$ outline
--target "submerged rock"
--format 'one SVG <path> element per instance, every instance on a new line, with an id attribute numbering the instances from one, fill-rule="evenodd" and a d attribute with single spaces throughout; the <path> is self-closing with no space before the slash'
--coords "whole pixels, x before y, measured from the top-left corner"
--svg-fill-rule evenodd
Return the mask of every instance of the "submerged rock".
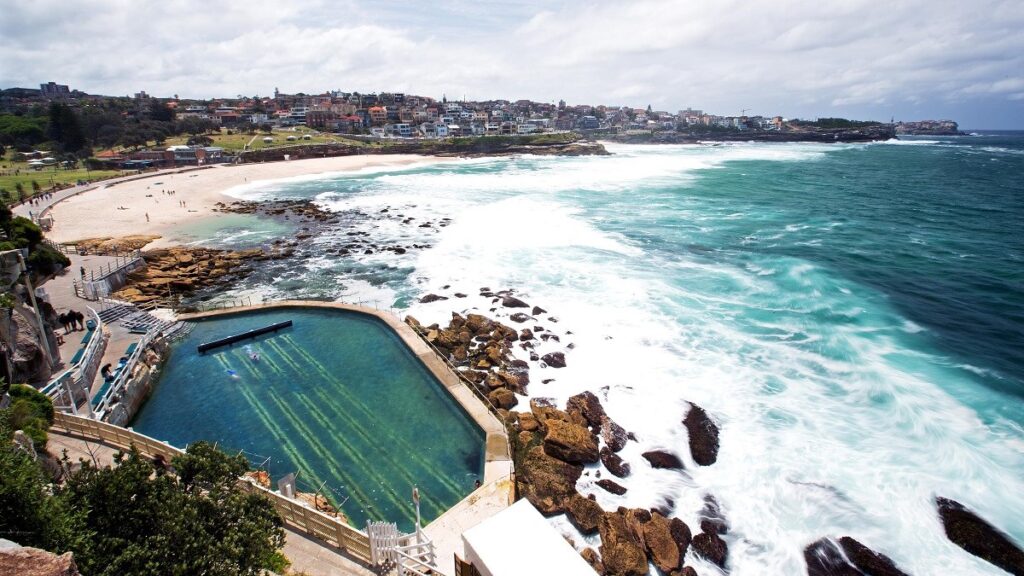
<path id="1" fill-rule="evenodd" d="M 690 448 L 693 459 L 698 465 L 707 466 L 716 463 L 719 447 L 719 430 L 716 424 L 712 421 L 701 407 L 695 404 L 691 404 L 691 408 L 684 419 L 683 422 L 688 431 Z"/>
<path id="2" fill-rule="evenodd" d="M 631 471 L 630 465 L 606 446 L 600 449 L 599 455 L 601 461 L 610 473 L 620 478 L 625 478 L 629 476 Z"/>
<path id="3" fill-rule="evenodd" d="M 619 452 L 624 448 L 628 438 L 627 432 L 620 426 L 605 415 L 601 419 L 601 438 L 612 452 Z"/>
<path id="4" fill-rule="evenodd" d="M 703 532 L 693 538 L 691 545 L 697 554 L 724 569 L 725 567 L 728 551 L 728 547 L 724 540 L 716 533 Z"/>
<path id="5" fill-rule="evenodd" d="M 1024 575 L 1024 551 L 1004 533 L 955 500 L 936 496 L 935 502 L 947 536 L 951 541 L 970 553 L 1014 575 Z"/>

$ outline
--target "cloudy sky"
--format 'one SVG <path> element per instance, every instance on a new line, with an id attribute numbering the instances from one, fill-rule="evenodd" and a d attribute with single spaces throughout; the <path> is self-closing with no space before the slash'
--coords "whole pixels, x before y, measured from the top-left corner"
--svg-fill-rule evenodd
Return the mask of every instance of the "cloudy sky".
<path id="1" fill-rule="evenodd" d="M 271 94 L 276 86 L 285 92 L 362 91 L 399 91 L 438 97 L 481 99 L 500 98 L 634 106 L 676 111 L 689 106 L 720 114 L 779 114 L 789 117 L 839 116 L 876 119 L 953 118 L 968 128 L 1024 128 L 1024 3 L 1020 0 L 652 0 L 584 1 L 424 0 L 219 0 L 0 0 L 0 87 L 33 86 L 52 80 L 90 93 L 122 95 L 144 90 L 155 96 L 203 97 Z"/>

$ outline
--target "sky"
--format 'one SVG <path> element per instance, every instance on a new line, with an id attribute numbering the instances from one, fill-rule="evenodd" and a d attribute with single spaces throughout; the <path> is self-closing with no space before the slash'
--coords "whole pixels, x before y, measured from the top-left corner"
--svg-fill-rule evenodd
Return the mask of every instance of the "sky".
<path id="1" fill-rule="evenodd" d="M 34 87 L 51 80 L 92 94 L 127 95 L 143 90 L 157 97 L 200 98 L 269 95 L 277 88 L 286 93 L 327 91 L 400 92 L 453 99 L 505 99 L 646 107 L 673 112 L 690 107 L 721 115 L 780 115 L 790 118 L 840 117 L 881 120 L 954 119 L 964 128 L 1024 129 L 1024 3 L 1020 0 L 651 0 L 585 1 L 423 0 L 220 0 L 0 0 L 0 87 Z"/>

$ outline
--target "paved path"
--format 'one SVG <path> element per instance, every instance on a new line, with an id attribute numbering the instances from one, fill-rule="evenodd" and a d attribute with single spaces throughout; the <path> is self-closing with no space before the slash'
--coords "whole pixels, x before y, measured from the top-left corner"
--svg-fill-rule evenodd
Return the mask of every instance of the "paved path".
<path id="1" fill-rule="evenodd" d="M 291 570 L 313 576 L 375 576 L 375 572 L 316 539 L 286 528 L 286 540 L 283 552 L 292 563 Z M 103 444 L 65 435 L 52 430 L 49 433 L 47 450 L 59 458 L 66 449 L 72 462 L 76 462 L 82 459 L 102 465 L 110 465 L 113 461 L 113 456 L 117 449 Z"/>

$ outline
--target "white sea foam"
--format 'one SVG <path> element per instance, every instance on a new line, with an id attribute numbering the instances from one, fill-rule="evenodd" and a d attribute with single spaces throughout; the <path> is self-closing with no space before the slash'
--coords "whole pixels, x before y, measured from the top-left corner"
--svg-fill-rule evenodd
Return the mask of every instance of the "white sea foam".
<path id="1" fill-rule="evenodd" d="M 625 494 L 617 497 L 594 486 L 596 464 L 577 485 L 609 510 L 619 506 L 652 507 L 674 500 L 676 514 L 694 528 L 706 492 L 716 495 L 729 519 L 730 574 L 803 574 L 802 548 L 820 537 L 849 535 L 888 555 L 908 573 L 1000 574 L 999 570 L 959 550 L 944 537 L 931 499 L 936 493 L 960 500 L 1015 536 L 1022 536 L 1024 452 L 1021 431 L 1008 424 L 987 425 L 962 402 L 977 389 L 966 370 L 955 369 L 920 345 L 927 333 L 886 306 L 872 291 L 801 259 L 776 257 L 735 266 L 702 255 L 655 250 L 645 238 L 644 224 L 658 219 L 663 191 L 645 189 L 672 181 L 678 194 L 703 171 L 750 160 L 812 161 L 840 148 L 827 145 L 774 146 L 743 144 L 721 147 L 689 146 L 639 147 L 612 145 L 612 158 L 492 159 L 474 168 L 415 173 L 394 170 L 363 182 L 357 192 L 321 196 L 318 201 L 330 209 L 377 211 L 387 205 L 419 221 L 453 218 L 448 228 L 421 229 L 389 220 L 373 222 L 378 233 L 428 239 L 433 248 L 408 254 L 401 262 L 414 267 L 407 283 L 420 293 L 435 292 L 451 298 L 407 309 L 421 321 L 447 323 L 451 312 L 478 311 L 508 321 L 509 312 L 479 294 L 478 288 L 515 288 L 522 299 L 549 311 L 522 326 L 541 326 L 561 340 L 537 341 L 537 352 L 565 351 L 568 366 L 560 370 L 532 363 L 529 395 L 564 400 L 585 389 L 599 394 L 610 416 L 637 436 L 620 454 L 633 468 Z M 691 460 L 682 421 L 689 401 L 702 405 L 721 425 L 721 450 L 716 465 L 698 468 Z M 652 469 L 639 454 L 654 448 L 674 450 L 686 462 L 686 473 Z M 357 297 L 379 290 L 381 298 L 395 295 L 369 283 L 346 283 Z M 613 231 L 628 210 L 631 236 Z M 686 560 L 708 574 L 716 571 L 691 553 Z M 703 216 L 702 226 L 713 227 L 727 220 Z M 931 145 L 931 141 L 897 141 L 897 145 Z M 566 533 L 573 530 L 561 518 L 553 522 Z"/>

